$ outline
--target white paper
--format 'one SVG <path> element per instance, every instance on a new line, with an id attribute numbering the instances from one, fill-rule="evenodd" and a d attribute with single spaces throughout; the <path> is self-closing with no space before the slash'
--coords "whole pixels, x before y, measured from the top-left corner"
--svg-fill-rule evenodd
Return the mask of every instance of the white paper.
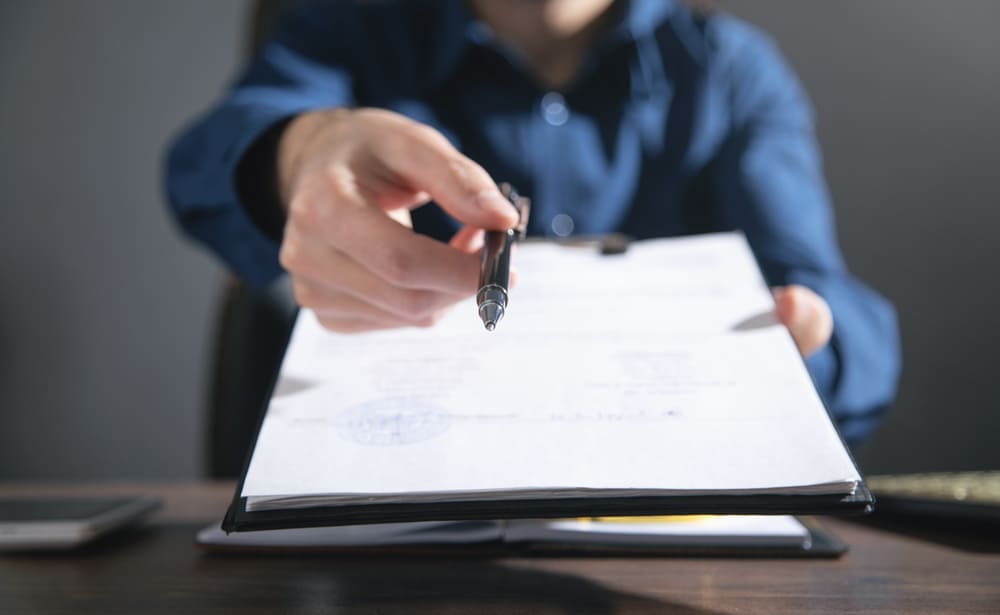
<path id="1" fill-rule="evenodd" d="M 530 498 L 570 493 L 641 495 L 684 493 L 850 493 L 859 478 L 834 429 L 787 331 L 775 322 L 772 299 L 742 234 L 635 242 L 623 256 L 601 256 L 591 249 L 527 243 L 519 246 L 513 260 L 519 275 L 506 316 L 493 333 L 483 330 L 473 300 L 459 305 L 436 327 L 339 336 L 322 330 L 312 313 L 301 312 L 242 488 L 250 511 L 361 500 L 370 496 L 405 501 L 490 497 L 498 490 Z"/>

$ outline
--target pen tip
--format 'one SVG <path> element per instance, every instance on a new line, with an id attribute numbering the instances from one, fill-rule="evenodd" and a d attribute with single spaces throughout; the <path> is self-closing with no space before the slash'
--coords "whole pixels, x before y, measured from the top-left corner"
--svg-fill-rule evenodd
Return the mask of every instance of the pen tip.
<path id="1" fill-rule="evenodd" d="M 487 331 L 493 331 L 496 327 L 499 321 L 502 319 L 504 310 L 502 305 L 496 302 L 487 302 L 480 306 L 479 313 L 481 319 Z"/>

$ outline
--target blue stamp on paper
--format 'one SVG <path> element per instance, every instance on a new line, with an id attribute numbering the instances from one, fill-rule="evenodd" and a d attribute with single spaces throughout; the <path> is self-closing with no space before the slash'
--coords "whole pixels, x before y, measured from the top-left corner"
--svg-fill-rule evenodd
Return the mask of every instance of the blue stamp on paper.
<path id="1" fill-rule="evenodd" d="M 450 415 L 442 408 L 425 400 L 410 398 L 395 397 L 371 401 L 349 407 L 342 412 L 336 422 L 338 433 L 347 440 L 363 445 L 378 446 L 398 446 L 416 443 L 430 439 L 445 433 L 450 425 Z"/>

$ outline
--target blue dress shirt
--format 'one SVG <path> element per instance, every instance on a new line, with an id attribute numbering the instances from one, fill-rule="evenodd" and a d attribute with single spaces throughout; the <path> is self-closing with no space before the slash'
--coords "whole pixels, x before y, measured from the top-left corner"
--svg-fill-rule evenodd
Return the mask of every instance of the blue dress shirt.
<path id="1" fill-rule="evenodd" d="M 517 52 L 499 43 L 460 1 L 324 2 L 305 6 L 292 13 L 220 102 L 181 136 L 168 156 L 168 197 L 183 228 L 210 246 L 249 283 L 263 286 L 282 272 L 277 258 L 281 230 L 258 213 L 277 204 L 261 203 L 261 191 L 240 190 L 240 185 L 268 178 L 275 170 L 246 163 L 250 152 L 287 119 L 309 109 L 352 106 L 388 108 L 436 128 L 499 181 L 509 181 L 534 200 L 530 231 L 534 235 L 596 234 L 618 231 L 640 239 L 736 229 L 744 231 L 770 285 L 803 284 L 828 301 L 836 323 L 831 343 L 808 360 L 809 369 L 849 442 L 868 435 L 894 394 L 899 370 L 899 341 L 892 305 L 849 274 L 839 251 L 808 98 L 772 42 L 753 27 L 725 15 L 700 15 L 667 0 L 619 1 L 615 26 L 590 49 L 575 80 L 559 91 L 549 91 L 534 79 Z M 432 204 L 413 212 L 415 230 L 445 240 L 457 229 L 456 222 Z"/>

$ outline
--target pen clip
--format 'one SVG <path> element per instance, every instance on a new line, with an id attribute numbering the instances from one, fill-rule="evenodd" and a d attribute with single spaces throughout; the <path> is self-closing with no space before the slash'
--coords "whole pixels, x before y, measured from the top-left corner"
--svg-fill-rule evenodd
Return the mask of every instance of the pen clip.
<path id="1" fill-rule="evenodd" d="M 531 206 L 530 199 L 521 195 L 511 184 L 505 182 L 500 184 L 500 190 L 504 197 L 510 201 L 517 211 L 519 216 L 518 222 L 513 228 L 518 240 L 522 239 L 526 236 Z"/>

